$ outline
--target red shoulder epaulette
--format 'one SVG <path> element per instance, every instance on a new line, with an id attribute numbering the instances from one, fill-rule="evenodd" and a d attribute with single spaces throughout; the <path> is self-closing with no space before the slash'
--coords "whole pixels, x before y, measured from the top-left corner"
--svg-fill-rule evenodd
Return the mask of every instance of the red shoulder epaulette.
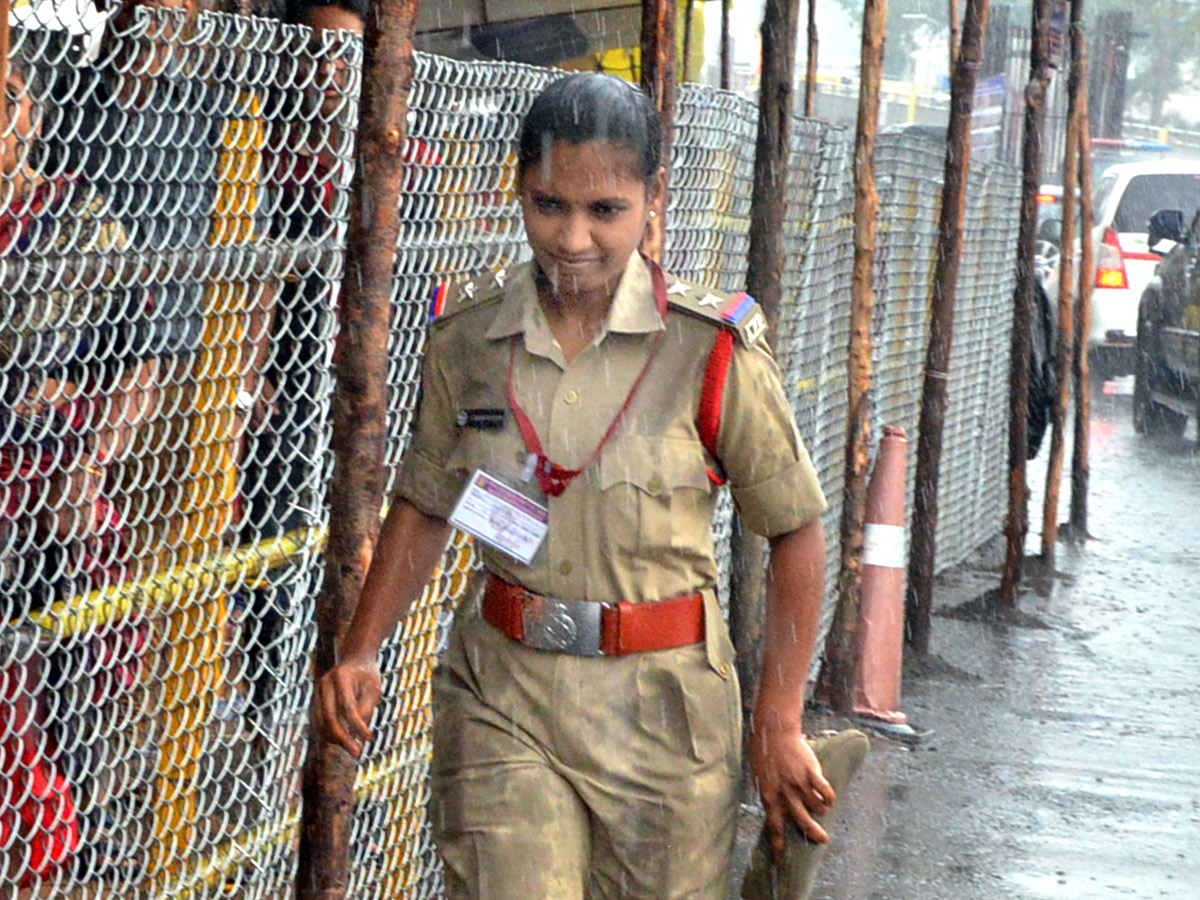
<path id="1" fill-rule="evenodd" d="M 717 442 L 719 436 L 724 389 L 734 346 L 734 334 L 732 330 L 723 328 L 719 330 L 708 360 L 696 423 L 702 444 L 713 459 L 717 459 Z M 709 478 L 716 485 L 723 485 L 727 479 L 708 467 Z"/>

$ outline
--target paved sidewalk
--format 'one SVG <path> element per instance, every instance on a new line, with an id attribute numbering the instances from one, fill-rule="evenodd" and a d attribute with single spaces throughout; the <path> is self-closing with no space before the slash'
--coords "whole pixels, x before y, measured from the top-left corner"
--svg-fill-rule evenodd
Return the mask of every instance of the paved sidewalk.
<path id="1" fill-rule="evenodd" d="M 1200 451 L 1193 437 L 1150 442 L 1132 433 L 1128 397 L 1096 396 L 1092 448 L 1092 540 L 1082 549 L 1060 548 L 1061 577 L 1049 585 L 1027 585 L 1019 608 L 1044 621 L 1045 628 L 1007 626 L 936 616 L 932 649 L 958 671 L 906 676 L 904 707 L 914 724 L 937 733 L 913 752 L 879 739 L 852 791 L 813 900 L 1007 900 L 1153 898 L 1200 899 L 1200 515 Z M 998 585 L 995 554 L 947 573 L 939 581 L 936 605 L 941 613 Z M 1031 530 L 1040 532 L 1041 488 L 1049 440 L 1032 472 Z"/>

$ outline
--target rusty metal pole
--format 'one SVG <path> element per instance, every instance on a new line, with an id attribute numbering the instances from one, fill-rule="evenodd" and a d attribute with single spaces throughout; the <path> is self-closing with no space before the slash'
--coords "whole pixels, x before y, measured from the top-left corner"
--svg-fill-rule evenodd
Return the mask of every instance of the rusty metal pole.
<path id="1" fill-rule="evenodd" d="M 936 566 L 936 532 L 939 509 L 938 493 L 950 365 L 953 343 L 957 286 L 962 254 L 964 218 L 971 154 L 970 131 L 977 80 L 984 49 L 990 0 L 968 0 L 963 27 L 962 42 L 952 74 L 950 108 L 931 312 L 920 415 L 909 566 L 906 623 L 906 640 L 917 653 L 929 652 L 933 583 Z"/>
<path id="2" fill-rule="evenodd" d="M 766 0 L 761 31 L 761 79 L 750 222 L 750 232 L 746 289 L 760 303 L 768 323 L 767 338 L 773 347 L 781 313 L 782 275 L 785 262 L 783 241 L 794 100 L 794 81 L 800 0 Z M 751 721 L 763 649 L 765 609 L 767 542 L 744 528 L 736 519 L 731 542 L 732 571 L 731 575 L 730 628 L 736 649 L 745 719 Z"/>
<path id="3" fill-rule="evenodd" d="M 730 24 L 732 0 L 721 0 L 720 64 L 720 89 L 725 90 L 730 90 L 732 85 L 732 50 L 730 36 Z"/>
<path id="4" fill-rule="evenodd" d="M 676 43 L 676 5 L 674 0 L 643 0 L 641 36 L 641 84 L 654 102 L 659 112 L 663 128 L 662 157 L 668 172 L 668 190 L 671 159 L 678 62 Z M 654 259 L 661 261 L 665 245 L 666 213 L 669 199 L 664 195 L 643 244 L 644 251 Z"/>
<path id="5" fill-rule="evenodd" d="M 1072 55 L 1068 76 L 1068 106 L 1063 167 L 1063 210 L 1059 272 L 1058 323 L 1055 357 L 1056 393 L 1051 411 L 1051 442 L 1043 506 L 1041 560 L 1052 568 L 1056 559 L 1059 528 L 1058 514 L 1064 464 L 1066 419 L 1071 395 L 1075 332 L 1074 322 L 1076 269 L 1075 259 L 1080 113 L 1078 102 L 1081 83 L 1077 59 Z"/>
<path id="6" fill-rule="evenodd" d="M 1081 257 L 1079 267 L 1079 287 L 1076 297 L 1075 331 L 1073 373 L 1075 407 L 1069 532 L 1072 540 L 1083 541 L 1087 538 L 1088 518 L 1090 409 L 1090 378 L 1087 340 L 1091 330 L 1091 303 L 1094 284 L 1092 230 L 1094 223 L 1089 96 L 1090 64 L 1084 19 L 1083 0 L 1072 0 L 1071 17 L 1071 37 L 1072 59 L 1078 64 L 1080 84 L 1078 102 L 1080 125 L 1078 133 L 1079 145 L 1078 159 L 1079 163 Z"/>
<path id="7" fill-rule="evenodd" d="M 805 89 L 804 102 L 804 115 L 808 118 L 816 118 L 815 101 L 817 90 L 817 83 L 819 52 L 819 39 L 816 18 L 816 0 L 808 0 L 807 7 L 807 43 Z"/>
<path id="8" fill-rule="evenodd" d="M 1035 274 L 1034 263 L 1037 213 L 1036 199 L 1040 181 L 1045 111 L 1049 79 L 1049 24 L 1050 0 L 1033 0 L 1030 49 L 1030 77 L 1026 88 L 1022 138 L 1022 174 L 1021 215 L 1017 253 L 1018 281 L 1014 296 L 1014 310 L 1010 354 L 1009 488 L 1006 528 L 1006 556 L 998 601 L 1003 608 L 1016 608 L 1016 588 L 1021 575 L 1028 522 L 1028 490 L 1026 474 L 1028 427 L 1029 360 L 1031 348 L 1031 327 Z"/>
<path id="9" fill-rule="evenodd" d="M 841 521 L 841 565 L 838 581 L 838 601 L 826 648 L 825 670 L 822 676 L 834 709 L 845 714 L 852 713 L 857 662 L 857 629 L 862 577 L 862 561 L 870 437 L 870 411 L 869 404 L 871 344 L 870 333 L 874 301 L 874 273 L 878 226 L 879 196 L 876 184 L 874 156 L 879 111 L 888 0 L 864 0 L 861 46 L 860 85 L 854 164 L 855 191 L 854 242 L 848 372 L 848 399 L 844 497 Z"/>
<path id="10" fill-rule="evenodd" d="M 314 678 L 319 678 L 336 664 L 338 640 L 351 620 L 379 531 L 384 485 L 383 460 L 386 440 L 387 352 L 395 252 L 399 230 L 399 194 L 401 189 L 407 106 L 414 73 L 413 40 L 419 0 L 373 0 L 373 13 L 366 22 L 364 68 L 358 143 L 358 166 L 351 200 L 346 272 L 340 297 L 339 365 L 332 411 L 334 468 L 330 493 L 331 514 L 322 593 L 317 604 L 318 637 L 314 660 Z M 303 810 L 297 890 L 298 900 L 345 900 L 350 872 L 350 837 L 354 808 L 355 761 L 343 750 L 312 736 L 303 774 Z"/>

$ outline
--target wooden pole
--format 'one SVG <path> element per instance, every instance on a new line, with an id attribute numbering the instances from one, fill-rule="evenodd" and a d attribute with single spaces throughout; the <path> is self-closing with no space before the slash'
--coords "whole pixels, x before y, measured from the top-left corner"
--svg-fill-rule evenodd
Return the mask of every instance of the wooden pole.
<path id="1" fill-rule="evenodd" d="M 657 107 L 662 122 L 663 134 L 662 157 L 669 176 L 670 172 L 676 92 L 677 55 L 676 44 L 676 5 L 674 0 L 643 0 L 641 40 L 641 83 Z M 667 197 L 664 192 L 656 217 L 652 222 L 643 245 L 644 252 L 661 262 L 665 244 Z"/>
<path id="2" fill-rule="evenodd" d="M 1076 330 L 1074 324 L 1075 300 L 1075 247 L 1077 228 L 1077 206 L 1080 111 L 1078 103 L 1080 88 L 1080 73 L 1077 59 L 1072 54 L 1068 75 L 1068 106 L 1063 168 L 1063 211 L 1059 269 L 1058 324 L 1055 356 L 1056 394 L 1051 410 L 1051 441 L 1043 506 L 1041 558 L 1050 568 L 1055 564 L 1059 530 L 1058 513 L 1064 464 L 1066 419 L 1071 393 Z"/>
<path id="3" fill-rule="evenodd" d="M 936 532 L 939 509 L 938 492 L 950 364 L 953 345 L 957 283 L 961 262 L 964 218 L 971 154 L 970 131 L 977 80 L 984 47 L 990 0 L 968 0 L 961 47 L 952 73 L 950 107 L 930 323 L 919 426 L 908 581 L 906 640 L 919 653 L 929 652 L 933 583 L 936 566 Z"/>
<path id="4" fill-rule="evenodd" d="M 346 271 L 340 298 L 339 364 L 336 370 L 337 388 L 332 404 L 334 468 L 330 492 L 331 513 L 323 588 L 317 603 L 318 636 L 314 659 L 314 678 L 319 678 L 336 665 L 338 641 L 352 617 L 376 543 L 383 498 L 387 411 L 387 353 L 395 251 L 399 229 L 399 205 L 408 101 L 414 73 L 413 40 L 419 0 L 373 0 L 373 14 L 367 18 L 358 146 L 359 165 L 351 199 Z M 297 873 L 297 900 L 343 900 L 347 895 L 350 872 L 350 834 L 353 821 L 356 762 L 343 750 L 312 735 L 304 775 L 300 857 L 304 862 Z"/>
<path id="5" fill-rule="evenodd" d="M 720 65 L 720 89 L 725 90 L 730 90 L 732 85 L 732 50 L 730 36 L 730 24 L 732 0 L 721 0 Z"/>
<path id="6" fill-rule="evenodd" d="M 806 118 L 816 118 L 815 101 L 818 85 L 817 80 L 819 56 L 819 39 L 816 18 L 816 0 L 808 0 L 807 7 L 807 43 L 804 112 Z"/>
<path id="7" fill-rule="evenodd" d="M 774 346 L 781 309 L 782 271 L 785 263 L 783 242 L 794 98 L 793 89 L 800 0 L 766 0 L 761 33 L 761 79 L 748 250 L 747 291 L 759 301 L 768 322 L 767 339 Z M 731 543 L 732 556 L 730 622 L 737 656 L 746 722 L 751 720 L 762 654 L 765 604 L 767 548 L 764 540 L 743 528 L 739 520 L 735 525 Z"/>
<path id="8" fill-rule="evenodd" d="M 1088 521 L 1090 406 L 1090 378 L 1087 342 L 1091 330 L 1094 256 L 1092 237 L 1094 222 L 1089 96 L 1090 66 L 1082 0 L 1072 0 L 1071 15 L 1071 37 L 1072 59 L 1078 63 L 1080 84 L 1078 100 L 1079 128 L 1079 165 L 1081 254 L 1079 269 L 1079 286 L 1076 303 L 1073 372 L 1075 409 L 1072 466 L 1072 483 L 1069 532 L 1073 540 L 1082 541 L 1087 539 Z"/>
<path id="9" fill-rule="evenodd" d="M 761 33 L 762 68 L 748 251 L 747 290 L 756 298 L 768 321 L 768 336 L 773 345 L 780 314 L 782 271 L 785 263 L 783 237 L 794 103 L 794 83 L 800 0 L 766 0 Z"/>
<path id="10" fill-rule="evenodd" d="M 1017 586 L 1021 573 L 1028 522 L 1028 490 L 1026 472 L 1028 429 L 1029 358 L 1031 347 L 1031 325 L 1035 278 L 1036 196 L 1039 188 L 1047 90 L 1049 82 L 1049 20 L 1050 0 L 1033 0 L 1030 48 L 1030 77 L 1026 87 L 1022 137 L 1022 175 L 1021 216 L 1017 253 L 1018 281 L 1014 296 L 1014 309 L 1010 356 L 1009 481 L 1009 492 L 1006 528 L 1006 558 L 1001 582 L 999 600 L 1002 607 L 1015 608 Z"/>
<path id="11" fill-rule="evenodd" d="M 841 565 L 838 582 L 838 601 L 831 630 L 827 640 L 824 680 L 834 710 L 846 714 L 852 712 L 857 661 L 856 634 L 861 589 L 863 539 L 870 440 L 869 395 L 875 254 L 878 228 L 879 197 L 875 177 L 874 155 L 880 101 L 887 8 L 887 0 L 864 0 L 861 47 L 860 86 L 854 164 L 855 191 L 854 234 L 855 255 L 853 264 L 847 393 L 848 399 L 844 497 L 841 524 Z"/>

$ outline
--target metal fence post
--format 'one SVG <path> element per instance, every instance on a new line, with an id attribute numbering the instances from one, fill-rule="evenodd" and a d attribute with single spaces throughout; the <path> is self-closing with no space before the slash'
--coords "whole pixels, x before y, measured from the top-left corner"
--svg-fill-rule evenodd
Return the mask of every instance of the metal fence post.
<path id="1" fill-rule="evenodd" d="M 674 0 L 643 0 L 641 35 L 641 83 L 659 110 L 663 128 L 662 159 L 668 171 L 668 191 L 676 97 L 677 66 L 676 29 L 676 5 Z M 664 250 L 668 199 L 666 195 L 661 198 L 657 216 L 650 226 L 642 248 L 654 259 L 661 261 Z"/>
<path id="2" fill-rule="evenodd" d="M 1015 292 L 1010 361 L 1009 490 L 1006 531 L 1007 545 L 999 599 L 1001 605 L 1012 609 L 1016 604 L 1016 586 L 1020 578 L 1028 523 L 1028 490 L 1026 474 L 1026 461 L 1028 438 L 1028 398 L 1030 383 L 1029 359 L 1031 347 L 1031 325 L 1035 278 L 1036 196 L 1039 188 L 1047 90 L 1049 82 L 1049 36 L 1050 0 L 1033 0 L 1030 45 L 1030 75 L 1026 89 L 1022 141 L 1022 175 L 1021 218 L 1018 242 L 1018 284 Z"/>
<path id="3" fill-rule="evenodd" d="M 783 234 L 786 211 L 793 109 L 793 86 L 800 0 L 767 0 L 762 26 L 761 61 L 762 68 L 751 205 L 746 287 L 762 307 L 768 323 L 768 340 L 774 347 L 781 310 L 782 274 L 785 262 Z M 745 529 L 736 518 L 731 539 L 730 627 L 737 654 L 745 720 L 751 720 L 763 650 L 767 551 L 766 541 Z"/>
<path id="4" fill-rule="evenodd" d="M 1091 237 L 1094 221 L 1093 198 L 1093 177 L 1089 112 L 1089 61 L 1087 35 L 1083 25 L 1083 0 L 1072 0 L 1072 59 L 1077 61 L 1080 84 L 1078 98 L 1080 126 L 1078 134 L 1079 185 L 1080 193 L 1079 225 L 1082 238 L 1079 268 L 1079 287 L 1076 298 L 1073 374 L 1075 407 L 1072 467 L 1072 483 L 1069 532 L 1072 540 L 1083 541 L 1088 535 L 1088 517 L 1090 409 L 1090 378 L 1087 339 L 1091 329 L 1091 303 L 1094 285 L 1092 272 L 1094 252 Z M 1077 2 L 1081 8 L 1076 12 Z"/>
<path id="5" fill-rule="evenodd" d="M 684 28 L 682 46 L 682 61 L 680 67 L 680 81 L 685 83 L 691 80 L 689 73 L 693 49 L 692 45 L 693 37 L 694 0 L 684 0 Z M 700 54 L 703 55 L 703 47 Z"/>
<path id="6" fill-rule="evenodd" d="M 335 466 L 330 491 L 331 515 L 323 590 L 317 605 L 318 632 L 314 677 L 319 678 L 336 664 L 338 639 L 351 619 L 371 557 L 380 524 L 383 489 L 387 410 L 387 356 L 393 271 L 399 227 L 399 208 L 408 97 L 413 77 L 413 38 L 419 0 L 376 0 L 366 26 L 358 157 L 347 242 L 347 267 L 340 298 L 339 366 L 332 413 Z M 354 808 L 355 762 L 348 754 L 312 735 L 304 775 L 304 802 L 297 890 L 299 900 L 339 900 L 346 897 L 350 873 L 350 838 Z"/>
<path id="7" fill-rule="evenodd" d="M 920 416 L 909 566 L 908 611 L 906 618 L 906 637 L 915 651 L 926 654 L 929 650 L 930 622 L 936 555 L 936 532 L 939 508 L 938 490 L 951 356 L 953 344 L 958 279 L 962 256 L 964 217 L 971 156 L 970 131 L 976 85 L 983 50 L 990 0 L 968 0 L 960 48 L 955 55 L 951 96 L 931 312 Z"/>
<path id="8" fill-rule="evenodd" d="M 871 325 L 874 304 L 875 256 L 878 228 L 879 196 L 876 184 L 874 154 L 880 101 L 887 8 L 887 0 L 864 0 L 861 47 L 860 88 L 854 163 L 855 197 L 854 222 L 854 243 L 847 395 L 848 399 L 844 497 L 841 521 L 841 564 L 838 581 L 838 601 L 826 647 L 825 678 L 831 703 L 838 712 L 849 713 L 853 706 L 857 662 L 856 631 L 861 590 L 863 538 L 870 441 Z"/>
<path id="9" fill-rule="evenodd" d="M 732 79 L 732 51 L 730 35 L 730 23 L 732 0 L 721 0 L 720 65 L 720 78 L 719 85 L 722 90 L 730 90 Z"/>
<path id="10" fill-rule="evenodd" d="M 804 115 L 808 118 L 815 118 L 815 104 L 816 100 L 819 52 L 819 38 L 816 17 L 816 0 L 807 0 L 807 42 L 804 105 Z"/>

